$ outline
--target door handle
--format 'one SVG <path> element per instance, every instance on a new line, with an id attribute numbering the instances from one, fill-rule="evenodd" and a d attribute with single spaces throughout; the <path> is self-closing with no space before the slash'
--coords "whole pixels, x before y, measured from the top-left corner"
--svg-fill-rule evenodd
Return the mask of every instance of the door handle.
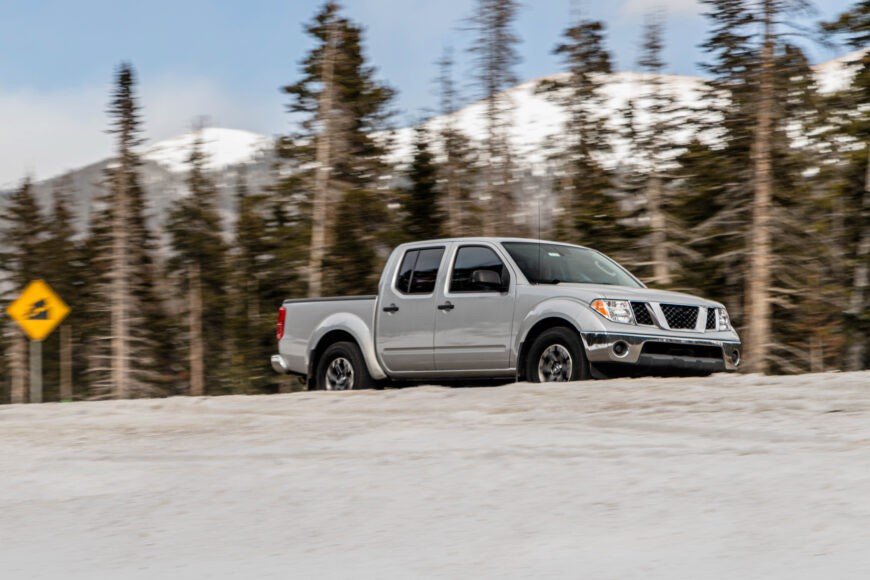
<path id="1" fill-rule="evenodd" d="M 440 310 L 451 310 L 455 308 L 455 306 L 449 301 L 445 302 L 447 303 L 442 304 L 437 307 Z"/>
<path id="2" fill-rule="evenodd" d="M 392 302 L 389 306 L 385 306 L 382 310 L 385 312 L 391 313 L 399 311 L 399 307 L 397 306 L 393 303 Z"/>

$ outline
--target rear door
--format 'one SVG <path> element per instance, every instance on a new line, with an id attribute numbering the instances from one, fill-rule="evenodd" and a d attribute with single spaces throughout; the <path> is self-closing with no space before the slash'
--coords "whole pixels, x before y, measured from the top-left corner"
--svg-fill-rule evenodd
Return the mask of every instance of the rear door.
<path id="1" fill-rule="evenodd" d="M 511 337 L 516 288 L 515 279 L 505 261 L 491 246 L 477 244 L 456 245 L 446 283 L 440 285 L 435 318 L 435 366 L 438 371 L 502 370 L 510 368 Z M 506 278 L 508 285 L 507 290 L 498 290 L 476 284 L 472 279 L 472 273 L 476 270 L 490 270 Z"/>
<path id="2" fill-rule="evenodd" d="M 436 285 L 445 251 L 445 246 L 406 249 L 390 284 L 382 292 L 377 312 L 376 341 L 384 365 L 390 373 L 410 374 L 435 370 L 433 355 Z"/>

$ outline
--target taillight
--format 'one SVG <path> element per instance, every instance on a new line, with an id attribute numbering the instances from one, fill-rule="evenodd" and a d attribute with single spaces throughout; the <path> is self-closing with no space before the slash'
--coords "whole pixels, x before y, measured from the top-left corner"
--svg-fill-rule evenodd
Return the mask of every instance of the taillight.
<path id="1" fill-rule="evenodd" d="M 277 339 L 280 340 L 283 338 L 284 333 L 286 310 L 282 305 L 279 310 L 278 316 L 277 329 Z"/>

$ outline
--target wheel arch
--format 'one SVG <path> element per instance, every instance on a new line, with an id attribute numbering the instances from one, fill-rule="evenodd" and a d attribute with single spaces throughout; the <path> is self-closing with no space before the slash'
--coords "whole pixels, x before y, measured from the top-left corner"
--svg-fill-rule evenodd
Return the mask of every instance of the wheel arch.
<path id="1" fill-rule="evenodd" d="M 580 330 L 575 323 L 563 317 L 553 315 L 541 319 L 534 323 L 526 333 L 519 346 L 517 362 L 516 367 L 517 371 L 517 380 L 521 381 L 526 379 L 525 373 L 526 359 L 531 346 L 538 337 L 547 330 L 558 327 L 561 327 L 577 333 L 579 339 L 582 347 L 585 348 L 585 344 L 582 337 Z"/>
<path id="2" fill-rule="evenodd" d="M 351 342 L 359 347 L 359 343 L 354 336 L 345 330 L 331 330 L 321 337 L 312 351 L 309 357 L 308 370 L 308 386 L 309 390 L 316 388 L 316 370 L 323 353 L 332 345 L 339 342 Z"/>
<path id="3" fill-rule="evenodd" d="M 330 345 L 344 340 L 354 343 L 359 349 L 370 376 L 376 380 L 386 379 L 386 375 L 376 359 L 372 328 L 363 319 L 353 313 L 336 313 L 329 316 L 318 325 L 309 342 L 310 347 L 307 358 L 307 380 L 312 382 L 316 381 L 315 372 L 321 355 Z"/>

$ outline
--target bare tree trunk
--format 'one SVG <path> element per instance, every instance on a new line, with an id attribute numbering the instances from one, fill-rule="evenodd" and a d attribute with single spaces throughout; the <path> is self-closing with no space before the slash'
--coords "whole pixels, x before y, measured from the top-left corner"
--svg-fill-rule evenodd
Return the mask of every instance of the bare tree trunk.
<path id="1" fill-rule="evenodd" d="M 497 228 L 495 222 L 498 209 L 498 194 L 496 184 L 496 177 L 497 173 L 496 164 L 497 153 L 496 138 L 496 94 L 491 94 L 487 100 L 487 117 L 488 137 L 487 160 L 487 187 L 486 189 L 488 197 L 486 207 L 484 214 L 483 233 L 484 236 L 495 236 Z"/>
<path id="2" fill-rule="evenodd" d="M 71 401 L 73 397 L 72 370 L 72 350 L 71 327 L 69 323 L 60 325 L 60 389 L 59 397 L 61 401 Z"/>
<path id="3" fill-rule="evenodd" d="M 12 338 L 10 367 L 12 383 L 11 381 L 10 403 L 15 404 L 27 403 L 28 399 L 28 379 L 26 358 L 27 346 L 27 341 L 22 331 L 15 330 Z"/>
<path id="4" fill-rule="evenodd" d="M 859 242 L 856 251 L 856 265 L 853 276 L 852 290 L 850 299 L 849 312 L 859 317 L 867 309 L 867 290 L 870 285 L 870 272 L 868 272 L 868 260 L 870 260 L 870 143 L 868 143 L 868 160 L 865 178 L 865 186 L 860 213 L 860 222 L 861 226 Z M 846 369 L 852 371 L 863 370 L 866 353 L 868 337 L 857 332 L 847 350 Z"/>
<path id="5" fill-rule="evenodd" d="M 329 219 L 331 200 L 330 186 L 332 135 L 334 128 L 333 118 L 334 98 L 334 71 L 336 56 L 336 22 L 334 18 L 329 22 L 322 66 L 322 88 L 319 98 L 319 113 L 322 125 L 317 141 L 316 159 L 317 165 L 315 180 L 310 251 L 308 293 L 310 297 L 318 297 L 322 296 L 323 276 L 323 261 L 327 250 L 331 245 L 330 227 L 331 223 Z"/>
<path id="6" fill-rule="evenodd" d="M 654 174 L 648 179 L 647 202 L 647 207 L 650 218 L 654 283 L 662 285 L 669 285 L 671 281 L 670 269 L 668 259 L 665 216 L 662 207 L 662 181 L 660 175 Z"/>
<path id="7" fill-rule="evenodd" d="M 188 267 L 189 287 L 189 322 L 190 344 L 190 379 L 189 396 L 202 396 L 204 392 L 204 373 L 202 323 L 202 295 L 199 263 L 194 262 Z"/>
<path id="8" fill-rule="evenodd" d="M 111 325 L 112 329 L 111 344 L 111 374 L 113 394 L 115 398 L 121 399 L 130 397 L 129 384 L 129 357 L 128 328 L 130 307 L 129 282 L 128 240 L 129 208 L 126 159 L 122 152 L 117 174 L 112 229 L 113 246 L 112 267 Z"/>
<path id="9" fill-rule="evenodd" d="M 810 371 L 814 373 L 823 372 L 824 370 L 824 354 L 823 345 L 821 340 L 817 333 L 814 332 L 810 339 Z"/>
<path id="10" fill-rule="evenodd" d="M 747 300 L 748 336 L 747 362 L 751 371 L 764 373 L 768 371 L 767 361 L 770 338 L 770 311 L 769 290 L 771 283 L 770 260 L 770 216 L 772 180 L 771 146 L 773 94 L 773 21 L 774 11 L 773 0 L 764 0 L 765 22 L 764 41 L 761 58 L 760 88 L 755 146 L 755 190 L 753 208 Z"/>
<path id="11" fill-rule="evenodd" d="M 446 163 L 447 197 L 448 233 L 452 236 L 459 236 L 463 235 L 460 216 L 458 183 L 453 165 L 454 161 L 451 154 L 448 152 Z"/>
<path id="12" fill-rule="evenodd" d="M 439 70 L 440 111 L 445 123 L 440 134 L 445 155 L 446 204 L 447 214 L 447 226 L 448 234 L 454 236 L 461 236 L 461 223 L 459 200 L 459 194 L 453 149 L 455 137 L 455 123 L 453 117 L 456 93 L 453 80 L 453 67 L 454 63 L 451 50 L 447 49 L 438 64 Z"/>

